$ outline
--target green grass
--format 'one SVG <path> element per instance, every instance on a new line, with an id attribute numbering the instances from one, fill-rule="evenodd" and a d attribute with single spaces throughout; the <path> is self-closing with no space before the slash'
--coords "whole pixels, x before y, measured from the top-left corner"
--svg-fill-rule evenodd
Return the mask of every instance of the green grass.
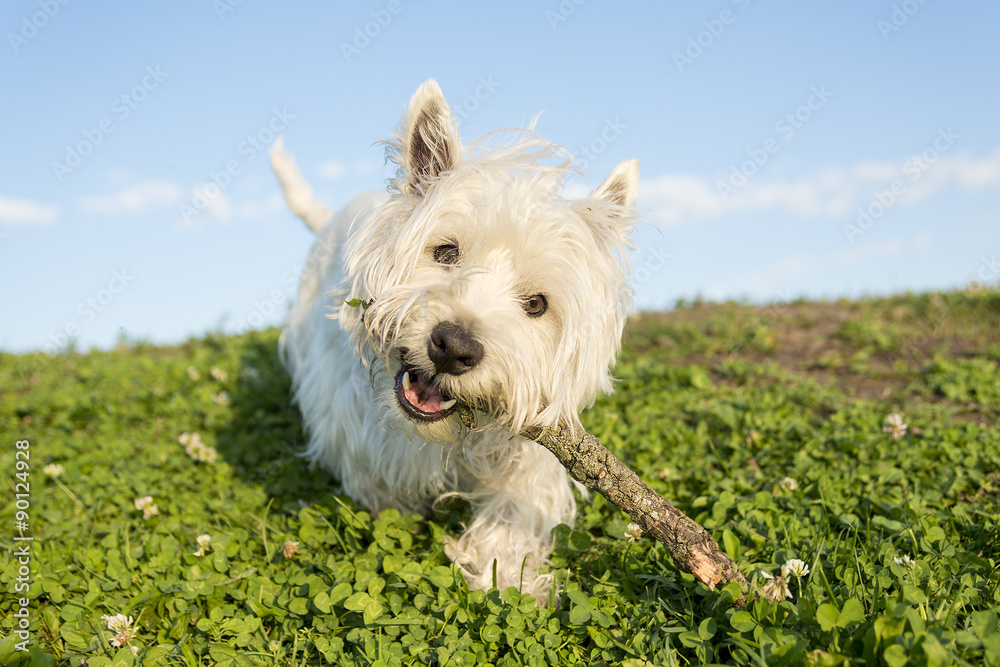
<path id="1" fill-rule="evenodd" d="M 631 545 L 624 537 L 629 519 L 601 497 L 582 503 L 575 529 L 560 528 L 552 564 L 564 593 L 541 610 L 515 590 L 470 592 L 443 553 L 444 538 L 461 530 L 468 508 L 454 502 L 427 519 L 387 511 L 375 519 L 335 492 L 335 481 L 304 464 L 302 427 L 275 353 L 277 331 L 195 340 L 174 349 L 137 345 L 88 354 L 0 356 L 0 461 L 7 472 L 0 542 L 0 663 L 88 665 L 573 665 L 1000 665 L 1000 293 L 982 290 L 836 303 L 799 302 L 758 308 L 735 304 L 698 304 L 632 318 L 617 373 L 619 389 L 584 415 L 585 426 L 663 495 L 707 528 L 758 587 L 793 557 L 809 565 L 808 575 L 788 578 L 791 600 L 756 599 L 741 610 L 731 606 L 732 590 L 711 591 L 675 567 L 662 547 L 646 537 Z M 15 488 L 17 440 L 29 440 L 31 588 L 17 595 Z M 18 595 L 30 598 L 31 656 L 14 651 Z M 133 616 L 135 638 L 118 650 L 101 615 Z M 218 454 L 214 461 L 194 460 L 177 438 L 193 432 Z M 909 424 L 898 440 L 882 428 L 892 412 Z M 159 513 L 144 519 L 134 500 L 151 495 Z M 211 548 L 197 556 L 201 534 L 211 535 Z M 65 468 L 59 477 L 42 471 L 49 463 Z"/>

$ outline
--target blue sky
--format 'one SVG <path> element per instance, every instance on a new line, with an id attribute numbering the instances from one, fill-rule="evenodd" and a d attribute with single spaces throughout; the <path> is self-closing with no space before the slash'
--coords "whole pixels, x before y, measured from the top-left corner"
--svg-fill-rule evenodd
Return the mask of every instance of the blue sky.
<path id="1" fill-rule="evenodd" d="M 375 141 L 388 137 L 412 91 L 433 76 L 458 113 L 466 140 L 501 127 L 525 125 L 540 110 L 539 133 L 569 148 L 585 165 L 585 177 L 567 183 L 571 193 L 595 186 L 619 159 L 639 158 L 642 171 L 640 201 L 651 222 L 635 238 L 644 255 L 633 258 L 637 309 L 661 309 L 696 295 L 766 302 L 952 288 L 1000 281 L 1000 47 L 995 37 L 1000 3 L 929 0 L 852 0 L 836 3 L 740 0 L 614 3 L 599 0 L 495 3 L 382 1 L 351 3 L 216 0 L 161 2 L 18 0 L 5 3 L 0 17 L 3 126 L 0 141 L 0 350 L 58 349 L 72 335 L 81 349 L 112 346 L 120 336 L 169 344 L 203 332 L 281 323 L 312 237 L 286 209 L 261 147 L 279 130 L 320 199 L 335 208 L 362 190 L 381 189 L 390 172 Z"/>

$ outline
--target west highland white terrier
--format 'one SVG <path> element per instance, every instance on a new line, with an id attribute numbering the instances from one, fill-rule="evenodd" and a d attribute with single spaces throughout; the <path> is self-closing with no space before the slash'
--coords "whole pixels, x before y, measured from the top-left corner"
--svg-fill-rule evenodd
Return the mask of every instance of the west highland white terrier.
<path id="1" fill-rule="evenodd" d="M 573 522 L 576 509 L 572 482 L 556 458 L 539 444 L 517 435 L 524 428 L 565 422 L 579 429 L 578 412 L 612 387 L 611 374 L 631 300 L 626 252 L 636 216 L 638 161 L 624 161 L 586 198 L 568 201 L 559 194 L 565 176 L 571 171 L 568 153 L 525 129 L 486 138 L 463 147 L 453 116 L 435 80 L 428 80 L 414 94 L 386 153 L 399 166 L 386 194 L 361 194 L 336 215 L 317 201 L 279 139 L 272 151 L 272 163 L 289 206 L 318 236 L 300 283 L 299 298 L 279 344 L 309 436 L 307 456 L 335 475 L 345 493 L 375 514 L 386 507 L 426 514 L 437 499 L 456 495 L 471 503 L 472 520 L 445 549 L 473 589 L 514 586 L 547 604 L 552 575 L 541 572 L 552 549 L 552 528 Z M 456 414 L 459 401 L 474 409 L 478 426 L 468 431 Z"/>

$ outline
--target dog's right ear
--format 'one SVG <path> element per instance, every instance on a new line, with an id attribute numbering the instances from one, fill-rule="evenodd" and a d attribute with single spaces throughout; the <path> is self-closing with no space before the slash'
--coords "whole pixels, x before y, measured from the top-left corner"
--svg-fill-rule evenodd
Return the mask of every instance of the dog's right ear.
<path id="1" fill-rule="evenodd" d="M 434 179 L 458 164 L 461 156 L 461 145 L 458 132 L 448 106 L 438 85 L 434 79 L 428 79 L 416 92 L 411 99 L 405 116 L 401 124 L 403 156 L 405 175 L 406 194 L 423 194 Z"/>

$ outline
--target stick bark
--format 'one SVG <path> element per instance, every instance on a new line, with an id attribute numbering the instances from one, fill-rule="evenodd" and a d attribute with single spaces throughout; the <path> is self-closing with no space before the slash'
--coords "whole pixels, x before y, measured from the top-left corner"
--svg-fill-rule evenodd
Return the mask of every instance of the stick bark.
<path id="1" fill-rule="evenodd" d="M 523 437 L 537 442 L 552 452 L 574 479 L 599 493 L 630 516 L 632 520 L 666 547 L 678 566 L 712 589 L 733 581 L 740 585 L 741 597 L 733 603 L 739 607 L 745 606 L 751 587 L 744 576 L 707 531 L 655 492 L 601 443 L 599 439 L 585 431 L 576 432 L 561 421 L 555 428 L 527 428 L 520 433 Z M 474 415 L 470 409 L 460 409 L 460 417 L 467 427 L 474 428 Z"/>

